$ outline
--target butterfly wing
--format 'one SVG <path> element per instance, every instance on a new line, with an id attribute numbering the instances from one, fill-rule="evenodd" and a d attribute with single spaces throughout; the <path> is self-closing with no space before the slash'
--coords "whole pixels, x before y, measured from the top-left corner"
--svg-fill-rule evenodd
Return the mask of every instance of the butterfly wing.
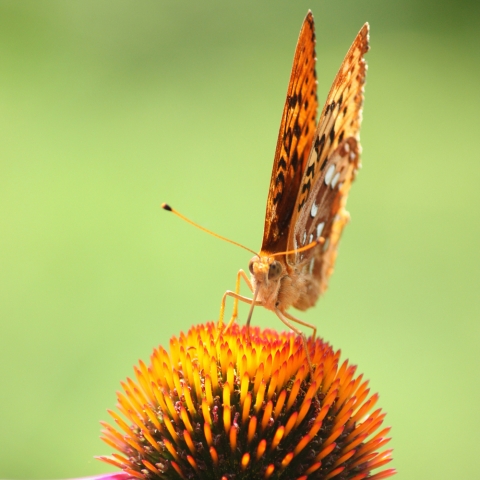
<path id="1" fill-rule="evenodd" d="M 289 227 L 299 188 L 314 138 L 316 126 L 316 119 L 318 103 L 317 98 L 317 85 L 315 67 L 315 39 L 313 17 L 312 13 L 308 12 L 301 29 L 295 53 L 286 99 L 279 131 L 267 203 L 262 248 L 262 252 L 274 252 L 284 250 L 287 243 Z"/>
<path id="2" fill-rule="evenodd" d="M 316 130 L 311 150 L 299 189 L 291 219 L 293 228 L 289 229 L 287 249 L 293 250 L 309 243 L 320 236 L 325 239 L 325 243 L 308 250 L 287 255 L 287 263 L 303 270 L 305 274 L 312 275 L 311 281 L 317 285 L 318 292 L 312 296 L 313 304 L 318 296 L 325 291 L 329 277 L 333 271 L 339 240 L 343 229 L 349 218 L 345 205 L 351 184 L 360 165 L 359 157 L 361 149 L 359 142 L 359 131 L 361 122 L 366 66 L 363 56 L 368 50 L 368 38 L 369 26 L 365 23 L 349 50 L 342 64 L 329 93 Z"/>

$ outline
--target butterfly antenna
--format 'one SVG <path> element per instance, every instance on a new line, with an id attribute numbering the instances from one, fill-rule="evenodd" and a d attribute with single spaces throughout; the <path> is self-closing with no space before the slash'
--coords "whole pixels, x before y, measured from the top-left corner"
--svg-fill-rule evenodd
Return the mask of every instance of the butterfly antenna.
<path id="1" fill-rule="evenodd" d="M 177 216 L 188 223 L 205 232 L 224 241 L 228 242 L 244 249 L 256 255 L 258 253 L 239 243 L 222 236 L 209 230 L 194 222 L 180 213 L 174 209 L 169 205 L 164 203 L 160 206 L 165 210 L 173 213 Z"/>
<path id="2" fill-rule="evenodd" d="M 307 245 L 303 246 L 303 247 L 292 250 L 282 252 L 278 252 L 271 254 L 268 255 L 272 257 L 276 256 L 292 254 L 308 250 L 318 245 L 322 245 L 326 242 L 324 237 L 318 237 L 317 239 Z"/>

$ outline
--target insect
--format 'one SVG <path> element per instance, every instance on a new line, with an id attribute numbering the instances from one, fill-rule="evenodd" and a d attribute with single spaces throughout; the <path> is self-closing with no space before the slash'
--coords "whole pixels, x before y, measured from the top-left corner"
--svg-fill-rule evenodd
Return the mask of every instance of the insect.
<path id="1" fill-rule="evenodd" d="M 250 279 L 243 269 L 237 273 L 235 290 L 225 292 L 222 298 L 218 328 L 224 328 L 224 315 L 227 296 L 234 299 L 232 315 L 226 327 L 231 326 L 238 314 L 238 301 L 252 305 L 246 322 L 249 326 L 254 306 L 260 305 L 274 312 L 284 324 L 301 336 L 306 350 L 306 338 L 296 324 L 311 328 L 315 337 L 316 327 L 297 318 L 286 311 L 292 306 L 299 310 L 305 310 L 313 306 L 326 288 L 336 259 L 339 240 L 344 227 L 350 218 L 345 208 L 348 193 L 360 164 L 359 130 L 361 122 L 366 66 L 364 55 L 369 49 L 368 42 L 369 24 L 364 25 L 353 42 L 339 69 L 317 123 L 317 92 L 314 21 L 310 10 L 303 23 L 296 48 L 275 154 L 267 202 L 262 246 L 249 262 Z M 242 277 L 253 294 L 252 299 L 239 294 Z M 164 208 L 193 223 L 164 203 Z"/>

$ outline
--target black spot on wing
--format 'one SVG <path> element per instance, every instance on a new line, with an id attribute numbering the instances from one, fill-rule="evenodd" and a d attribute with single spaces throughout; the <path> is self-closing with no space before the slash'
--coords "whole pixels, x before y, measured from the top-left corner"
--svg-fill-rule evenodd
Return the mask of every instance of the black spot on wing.
<path id="1" fill-rule="evenodd" d="M 322 164 L 320 168 L 320 169 L 322 172 L 325 167 L 328 161 L 328 157 L 326 157 Z"/>
<path id="2" fill-rule="evenodd" d="M 297 95 L 295 94 L 288 98 L 288 103 L 290 108 L 294 108 L 297 103 Z"/>
<path id="3" fill-rule="evenodd" d="M 332 127 L 329 134 L 330 143 L 333 143 L 334 138 L 335 134 L 334 126 L 332 126 Z"/>
<path id="4" fill-rule="evenodd" d="M 313 163 L 307 168 L 306 173 L 307 178 L 309 176 L 311 176 L 313 179 L 314 173 L 314 171 L 315 163 Z"/>
<path id="5" fill-rule="evenodd" d="M 293 132 L 294 134 L 297 138 L 300 137 L 301 133 L 301 128 L 299 124 L 297 123 L 296 122 L 293 128 Z"/>
<path id="6" fill-rule="evenodd" d="M 278 164 L 278 168 L 281 169 L 286 170 L 287 166 L 286 162 L 283 156 L 280 159 Z"/>
<path id="7" fill-rule="evenodd" d="M 319 139 L 317 136 L 314 147 L 317 154 L 317 159 L 319 159 L 323 151 L 325 143 L 325 134 L 322 134 L 322 137 Z"/>
<path id="8" fill-rule="evenodd" d="M 298 151 L 295 149 L 291 157 L 291 165 L 294 171 L 294 173 L 296 172 L 298 164 Z"/>
<path id="9" fill-rule="evenodd" d="M 281 172 L 277 175 L 276 180 L 276 185 L 279 185 L 281 183 L 283 186 L 285 183 L 285 178 L 283 172 Z"/>
<path id="10" fill-rule="evenodd" d="M 343 139 L 345 131 L 344 133 L 344 131 L 343 129 L 340 133 L 338 140 L 339 143 L 341 143 Z"/>
<path id="11" fill-rule="evenodd" d="M 302 193 L 305 193 L 306 190 L 308 190 L 307 196 L 310 191 L 311 186 L 311 182 L 309 178 L 308 182 L 304 183 L 302 187 Z"/>

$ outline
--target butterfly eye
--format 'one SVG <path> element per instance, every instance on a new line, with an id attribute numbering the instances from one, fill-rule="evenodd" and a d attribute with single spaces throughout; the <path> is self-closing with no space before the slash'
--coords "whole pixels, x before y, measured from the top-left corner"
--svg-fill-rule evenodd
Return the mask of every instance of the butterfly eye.
<path id="1" fill-rule="evenodd" d="M 253 276 L 254 273 L 253 264 L 254 262 L 252 258 L 249 262 L 249 264 L 248 268 L 250 272 Z"/>
<path id="2" fill-rule="evenodd" d="M 282 268 L 281 264 L 277 261 L 275 261 L 269 266 L 268 279 L 271 280 L 275 280 L 282 272 Z"/>

